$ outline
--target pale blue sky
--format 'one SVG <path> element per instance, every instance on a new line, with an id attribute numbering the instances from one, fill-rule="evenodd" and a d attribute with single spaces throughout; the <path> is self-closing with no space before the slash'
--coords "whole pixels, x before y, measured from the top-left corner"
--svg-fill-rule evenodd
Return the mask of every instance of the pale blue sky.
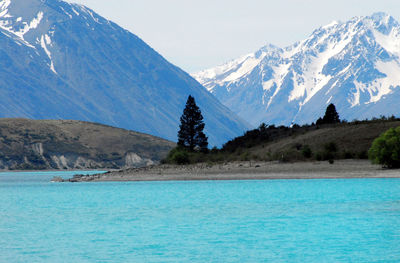
<path id="1" fill-rule="evenodd" d="M 334 20 L 345 21 L 355 16 L 368 15 L 380 11 L 387 12 L 399 21 L 400 15 L 400 0 L 337 0 L 333 1 L 315 0 L 196 0 L 67 0 L 70 2 L 81 3 L 91 8 L 101 15 L 117 23 L 140 37 L 172 63 L 189 72 L 193 72 L 215 66 L 254 51 L 268 43 L 283 47 L 287 46 L 306 37 L 311 34 L 313 30 Z"/>

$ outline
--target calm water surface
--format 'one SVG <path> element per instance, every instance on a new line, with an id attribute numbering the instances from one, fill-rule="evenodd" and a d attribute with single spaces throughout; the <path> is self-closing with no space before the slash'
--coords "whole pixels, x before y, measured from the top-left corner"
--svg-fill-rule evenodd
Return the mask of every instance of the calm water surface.
<path id="1" fill-rule="evenodd" d="M 50 173 L 0 173 L 0 262 L 202 262 L 400 262 L 400 179 L 310 180 L 300 180 L 193 182 L 143 182 L 121 183 L 49 183 L 52 176 L 72 177 L 72 172 Z"/>

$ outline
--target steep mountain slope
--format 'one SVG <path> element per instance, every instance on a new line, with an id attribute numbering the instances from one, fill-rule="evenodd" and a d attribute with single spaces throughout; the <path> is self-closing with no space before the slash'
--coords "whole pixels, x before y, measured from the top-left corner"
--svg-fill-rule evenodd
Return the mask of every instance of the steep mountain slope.
<path id="1" fill-rule="evenodd" d="M 187 74 L 167 61 L 139 38 L 81 5 L 71 4 L 58 0 L 0 0 L 0 117 L 25 117 L 37 119 L 73 119 L 93 121 L 152 134 L 175 141 L 180 117 L 189 94 L 194 96 L 203 112 L 211 145 L 220 144 L 233 137 L 242 133 L 248 126 L 210 94 L 200 84 Z"/>
<path id="2" fill-rule="evenodd" d="M 152 136 L 109 126 L 86 122 L 76 121 L 48 120 L 8 119 L 0 119 L 0 169 L 77 169 L 141 167 L 159 162 L 176 144 L 153 136 Z"/>
<path id="3" fill-rule="evenodd" d="M 268 44 L 258 51 L 218 67 L 203 71 L 192 75 L 224 104 L 240 116 L 255 125 L 265 122 L 269 124 L 280 124 L 289 125 L 293 123 L 303 124 L 313 122 L 322 115 L 329 103 L 334 103 L 341 117 L 348 120 L 369 118 L 384 115 L 400 115 L 400 109 L 397 105 L 400 97 L 400 25 L 393 17 L 383 13 L 376 13 L 371 16 L 354 18 L 347 22 L 335 22 L 315 30 L 309 38 L 283 49 Z"/>

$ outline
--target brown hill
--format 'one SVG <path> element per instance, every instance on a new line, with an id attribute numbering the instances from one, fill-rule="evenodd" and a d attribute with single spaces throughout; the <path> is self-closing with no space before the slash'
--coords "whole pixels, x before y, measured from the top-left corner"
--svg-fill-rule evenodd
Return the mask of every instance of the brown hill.
<path id="1" fill-rule="evenodd" d="M 366 159 L 368 151 L 372 144 L 373 140 L 380 136 L 384 132 L 390 128 L 400 126 L 400 121 L 367 121 L 363 122 L 346 123 L 334 125 L 326 125 L 319 127 L 312 127 L 308 130 L 294 129 L 292 134 L 289 133 L 286 137 L 252 147 L 248 149 L 248 154 L 256 157 L 286 161 L 314 159 L 318 160 L 335 159 Z M 309 147 L 311 156 L 307 157 L 306 150 Z"/>
<path id="2" fill-rule="evenodd" d="M 349 159 L 367 159 L 369 150 L 374 140 L 390 128 L 400 126 L 400 119 L 391 118 L 391 119 L 383 119 L 360 121 L 356 121 L 349 123 L 345 123 L 325 125 L 315 125 L 295 126 L 291 128 L 283 126 L 278 127 L 265 125 L 253 130 L 247 132 L 242 136 L 236 138 L 226 143 L 222 149 L 212 149 L 209 154 L 188 152 L 182 149 L 174 149 L 163 162 L 168 163 L 197 163 L 208 162 L 215 163 L 238 161 L 281 161 L 286 162 L 322 160 Z"/>
<path id="3" fill-rule="evenodd" d="M 94 123 L 69 120 L 39 120 L 17 119 L 0 119 L 0 169 L 90 169 L 136 167 L 157 163 L 176 145 L 172 142 L 145 134 Z"/>

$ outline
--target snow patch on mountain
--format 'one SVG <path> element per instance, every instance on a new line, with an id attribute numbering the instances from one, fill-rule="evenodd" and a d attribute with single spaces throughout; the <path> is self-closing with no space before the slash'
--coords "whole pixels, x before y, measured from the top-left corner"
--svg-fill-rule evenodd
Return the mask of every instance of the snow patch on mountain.
<path id="1" fill-rule="evenodd" d="M 10 6 L 11 2 L 11 0 L 4 0 L 0 1 L 0 17 L 10 17 L 10 15 L 8 15 L 8 7 Z"/>
<path id="2" fill-rule="evenodd" d="M 76 11 L 75 8 L 72 8 L 72 10 L 78 17 L 80 15 L 79 12 Z"/>
<path id="3" fill-rule="evenodd" d="M 373 30 L 376 42 L 381 46 L 387 51 L 392 54 L 398 57 L 400 57 L 400 41 L 397 40 L 400 39 L 400 35 L 399 28 L 392 28 L 394 29 L 390 31 L 390 33 L 386 35 L 382 33 L 377 30 Z"/>
<path id="4" fill-rule="evenodd" d="M 33 29 L 37 28 L 43 18 L 43 12 L 38 12 L 36 17 L 32 20 L 29 22 L 22 22 L 23 25 L 17 30 L 14 29 L 11 22 L 8 20 L 0 20 L 0 27 L 14 34 L 19 37 L 19 38 L 24 39 L 24 35 L 30 31 L 32 29 Z M 0 14 L 0 17 L 11 18 L 11 16 L 7 16 L 8 9 L 7 11 L 7 9 L 3 11 L 6 12 L 5 15 Z M 17 22 L 21 22 L 22 18 L 20 17 L 16 19 Z"/>
<path id="5" fill-rule="evenodd" d="M 56 70 L 55 71 L 54 63 L 52 59 L 52 57 L 51 53 L 47 47 L 47 45 L 51 45 L 51 41 L 50 37 L 46 34 L 41 36 L 41 41 L 40 39 L 41 46 L 50 60 L 50 65 L 49 65 L 51 70 L 56 74 L 58 74 Z"/>
<path id="6" fill-rule="evenodd" d="M 382 97 L 391 93 L 396 86 L 397 88 L 400 84 L 400 66 L 399 62 L 395 61 L 384 62 L 382 61 L 377 61 L 376 68 L 379 72 L 383 73 L 387 77 L 375 80 L 370 84 L 364 85 L 367 87 L 371 97 L 370 101 L 365 103 L 375 103 L 381 100 Z"/>
<path id="7" fill-rule="evenodd" d="M 242 57 L 220 66 L 199 72 L 192 75 L 222 102 L 243 118 L 250 121 L 254 125 L 264 122 L 277 124 L 308 123 L 315 121 L 315 117 L 320 115 L 329 103 L 335 103 L 342 117 L 348 119 L 371 117 L 382 115 L 400 114 L 400 109 L 394 105 L 384 105 L 390 96 L 399 96 L 400 74 L 400 25 L 394 18 L 384 13 L 377 13 L 370 16 L 362 17 L 355 17 L 346 22 L 335 21 L 314 31 L 308 38 L 282 49 L 269 44 L 256 52 Z"/>
<path id="8" fill-rule="evenodd" d="M 205 131 L 209 139 L 210 146 L 220 146 L 227 141 L 241 134 L 251 126 L 239 118 L 213 96 L 188 74 L 170 63 L 138 37 L 82 5 L 72 4 L 59 0 L 0 0 L 0 94 L 0 117 L 21 117 L 37 119 L 72 119 L 96 122 L 146 133 L 176 141 L 180 117 L 188 96 L 192 95 L 201 109 L 206 124 Z"/>

